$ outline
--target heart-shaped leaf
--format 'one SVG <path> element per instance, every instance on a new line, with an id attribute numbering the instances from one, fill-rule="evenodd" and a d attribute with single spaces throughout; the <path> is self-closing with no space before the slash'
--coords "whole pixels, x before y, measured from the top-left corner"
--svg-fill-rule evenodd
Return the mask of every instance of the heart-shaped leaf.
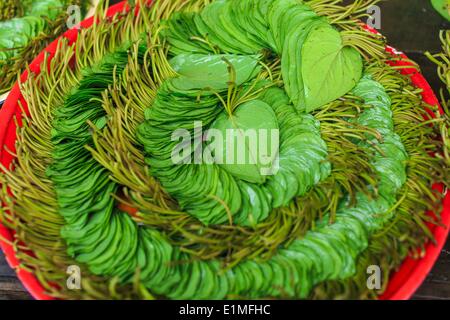
<path id="1" fill-rule="evenodd" d="M 279 130 L 276 116 L 272 108 L 267 104 L 259 100 L 253 100 L 242 105 L 237 108 L 231 117 L 225 112 L 218 117 L 209 130 L 207 140 L 212 141 L 214 152 L 214 161 L 234 176 L 240 179 L 253 183 L 263 183 L 275 160 L 278 155 L 279 143 Z M 214 135 L 214 142 L 211 136 Z M 223 141 L 216 141 L 221 138 Z"/>
<path id="2" fill-rule="evenodd" d="M 358 82 L 362 75 L 363 66 L 361 57 L 356 49 L 343 45 L 342 39 L 340 33 L 332 27 L 328 25 L 323 25 L 311 31 L 302 48 L 302 54 L 301 73 L 303 81 L 304 93 L 304 101 L 300 100 L 297 106 L 300 110 L 309 112 L 330 102 L 342 96 L 351 90 Z"/>

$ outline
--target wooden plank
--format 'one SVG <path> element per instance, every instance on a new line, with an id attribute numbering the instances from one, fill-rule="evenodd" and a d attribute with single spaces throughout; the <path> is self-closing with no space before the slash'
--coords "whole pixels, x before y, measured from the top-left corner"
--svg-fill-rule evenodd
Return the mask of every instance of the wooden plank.
<path id="1" fill-rule="evenodd" d="M 13 299 L 24 300 L 32 299 L 32 298 L 15 275 L 15 271 L 10 268 L 6 261 L 2 252 L 0 252 L 0 300 L 9 300 Z"/>
<path id="2" fill-rule="evenodd" d="M 436 263 L 426 280 L 416 294 L 414 298 L 419 299 L 441 299 L 450 300 L 450 239 L 446 244 L 445 248 L 443 249 L 439 259 Z"/>

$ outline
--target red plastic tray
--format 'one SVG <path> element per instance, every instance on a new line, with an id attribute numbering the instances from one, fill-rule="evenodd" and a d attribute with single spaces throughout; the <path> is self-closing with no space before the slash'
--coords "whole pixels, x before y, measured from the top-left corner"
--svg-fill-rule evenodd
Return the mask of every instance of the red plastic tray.
<path id="1" fill-rule="evenodd" d="M 446 241 L 450 227 L 450 194 L 446 194 L 441 215 L 442 223 L 445 227 L 430 225 L 430 229 L 435 238 L 435 244 L 430 243 L 426 245 L 426 252 L 423 258 L 416 260 L 408 257 L 399 269 L 391 278 L 387 290 L 380 298 L 384 300 L 404 300 L 410 298 L 423 282 L 435 263 Z M 26 108 L 26 103 L 20 91 L 19 86 L 16 82 L 3 107 L 0 111 L 0 153 L 0 161 L 6 168 L 10 168 L 14 158 L 7 150 L 15 151 L 16 133 L 16 125 L 14 121 L 14 115 L 17 119 L 20 126 L 21 113 L 19 103 Z M 8 264 L 16 270 L 19 279 L 34 298 L 47 300 L 53 298 L 46 294 L 44 289 L 35 276 L 31 273 L 21 268 L 14 248 L 8 243 L 1 240 L 1 237 L 9 242 L 14 242 L 14 231 L 0 224 L 0 247 L 4 251 Z M 414 85 L 423 89 L 423 100 L 430 105 L 439 105 L 439 102 L 425 78 L 413 68 L 407 67 L 412 64 L 406 61 L 397 61 L 394 65 L 404 66 L 401 72 L 410 76 Z M 41 52 L 30 65 L 30 71 L 36 74 L 40 72 L 40 67 L 45 57 L 45 53 L 49 53 L 49 59 L 53 58 L 58 46 L 58 39 Z M 112 16 L 128 9 L 124 1 L 109 8 L 107 15 Z M 78 30 L 74 29 L 68 31 L 62 36 L 68 39 L 71 44 L 77 39 Z M 93 17 L 81 22 L 81 28 L 88 28 L 95 22 Z M 408 59 L 404 54 L 388 46 L 387 50 L 394 55 L 398 55 Z M 24 72 L 21 76 L 21 82 L 26 81 L 29 72 Z M 432 187 L 444 193 L 443 186 L 436 185 Z"/>

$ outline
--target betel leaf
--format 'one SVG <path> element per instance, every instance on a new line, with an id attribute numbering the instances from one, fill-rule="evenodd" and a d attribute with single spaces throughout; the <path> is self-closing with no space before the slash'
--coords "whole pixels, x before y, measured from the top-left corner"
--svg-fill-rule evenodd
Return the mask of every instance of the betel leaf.
<path id="1" fill-rule="evenodd" d="M 351 90 L 358 82 L 362 75 L 363 66 L 361 57 L 356 49 L 343 45 L 342 39 L 340 33 L 332 27 L 328 25 L 324 26 L 323 25 L 311 31 L 302 48 L 302 66 L 301 70 L 303 79 L 305 101 L 303 106 L 298 106 L 305 111 L 309 112 L 334 100 L 342 96 Z"/>
<path id="2" fill-rule="evenodd" d="M 263 183 L 266 179 L 265 169 L 270 169 L 275 159 L 278 155 L 279 143 L 278 136 L 272 136 L 272 134 L 278 135 L 278 122 L 275 114 L 272 108 L 267 104 L 259 100 L 254 100 L 243 104 L 237 108 L 231 117 L 225 112 L 220 115 L 213 124 L 210 129 L 215 129 L 221 133 L 219 137 L 215 136 L 212 140 L 211 136 L 215 132 L 209 131 L 210 136 L 206 139 L 214 143 L 214 139 L 223 138 L 222 142 L 217 145 L 217 139 L 214 150 L 215 162 L 234 176 L 242 180 L 253 183 Z"/>
<path id="3" fill-rule="evenodd" d="M 450 5 L 449 0 L 431 0 L 431 2 L 436 11 L 437 11 L 445 18 L 449 21 L 450 21 Z"/>
<path id="4" fill-rule="evenodd" d="M 179 90 L 203 89 L 208 88 L 214 90 L 223 90 L 227 88 L 230 80 L 230 64 L 234 69 L 236 76 L 235 82 L 237 86 L 253 78 L 261 70 L 258 64 L 259 56 L 257 55 L 244 56 L 240 55 L 225 55 L 181 54 L 170 60 L 171 67 L 181 76 L 172 79 L 172 85 Z"/>

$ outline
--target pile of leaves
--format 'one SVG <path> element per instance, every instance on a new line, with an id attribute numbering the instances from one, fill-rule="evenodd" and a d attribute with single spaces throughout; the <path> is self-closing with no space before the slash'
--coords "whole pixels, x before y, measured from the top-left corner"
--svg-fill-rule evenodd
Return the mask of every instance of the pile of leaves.
<path id="1" fill-rule="evenodd" d="M 90 3 L 90 0 L 78 0 L 74 1 L 60 0 L 7 0 L 0 3 L 0 95 L 9 91 L 20 74 L 24 71 L 27 64 L 31 62 L 34 57 L 59 35 L 67 29 L 67 9 L 69 5 L 78 5 L 80 9 L 80 13 L 84 14 Z"/>

